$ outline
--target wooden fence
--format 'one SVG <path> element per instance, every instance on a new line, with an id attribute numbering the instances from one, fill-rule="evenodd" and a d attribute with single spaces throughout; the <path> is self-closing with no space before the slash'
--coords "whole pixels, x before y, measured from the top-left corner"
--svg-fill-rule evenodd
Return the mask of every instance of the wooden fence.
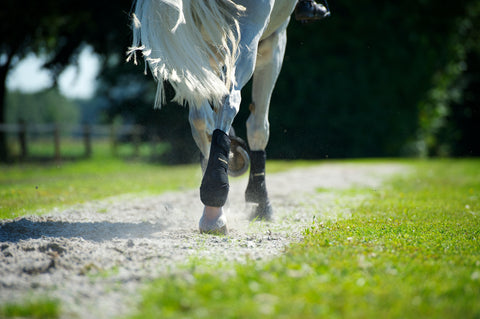
<path id="1" fill-rule="evenodd" d="M 29 146 L 32 141 L 40 136 L 46 137 L 53 146 L 54 152 L 53 156 L 55 160 L 62 160 L 62 141 L 73 138 L 83 140 L 83 157 L 90 157 L 92 154 L 92 144 L 94 140 L 100 139 L 109 141 L 113 154 L 116 155 L 119 144 L 127 142 L 133 144 L 133 152 L 132 156 L 138 156 L 141 143 L 147 139 L 151 144 L 159 143 L 160 139 L 155 133 L 147 133 L 147 128 L 139 125 L 83 125 L 69 126 L 58 124 L 41 124 L 29 125 L 22 123 L 16 124 L 0 124 L 0 131 L 7 134 L 9 143 L 17 143 L 19 151 L 17 156 L 21 159 L 25 159 L 30 157 L 29 150 Z"/>

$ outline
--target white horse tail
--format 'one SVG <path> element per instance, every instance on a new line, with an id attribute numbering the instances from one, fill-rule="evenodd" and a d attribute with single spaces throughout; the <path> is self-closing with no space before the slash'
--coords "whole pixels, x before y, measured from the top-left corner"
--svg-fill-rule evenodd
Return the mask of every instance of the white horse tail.
<path id="1" fill-rule="evenodd" d="M 163 85 L 164 81 L 170 82 L 176 93 L 173 101 L 182 104 L 187 103 L 191 106 L 199 106 L 208 100 L 217 108 L 235 83 L 235 64 L 238 54 L 240 35 L 238 17 L 246 9 L 231 0 L 137 0 L 132 22 L 134 31 L 133 44 L 129 49 L 127 61 L 133 57 L 136 63 L 135 51 L 140 50 L 154 77 L 158 82 L 157 93 L 155 107 L 159 108 L 166 102 Z"/>

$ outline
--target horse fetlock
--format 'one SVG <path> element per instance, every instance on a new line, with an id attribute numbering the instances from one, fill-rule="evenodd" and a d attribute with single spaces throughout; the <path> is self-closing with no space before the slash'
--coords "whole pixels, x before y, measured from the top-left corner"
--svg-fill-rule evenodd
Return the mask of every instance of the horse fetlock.
<path id="1" fill-rule="evenodd" d="M 268 197 L 265 178 L 265 172 L 266 154 L 264 150 L 260 151 L 250 151 L 251 163 L 251 167 L 249 180 L 245 194 L 246 201 L 256 204 L 250 217 L 251 220 L 271 221 L 273 217 L 273 210 Z"/>
<path id="2" fill-rule="evenodd" d="M 230 146 L 230 138 L 222 131 L 217 129 L 213 132 L 209 158 L 207 166 L 202 181 L 200 189 L 200 197 L 203 204 L 207 206 L 218 207 L 222 207 L 225 203 L 227 199 L 229 190 L 228 171 L 228 166 Z"/>
<path id="3" fill-rule="evenodd" d="M 259 204 L 265 202 L 268 198 L 268 194 L 266 189 L 266 185 L 264 176 L 254 176 L 253 177 L 251 173 L 249 180 L 245 193 L 245 198 L 246 202 L 249 202 Z"/>
<path id="4" fill-rule="evenodd" d="M 268 195 L 266 187 L 265 176 L 265 170 L 266 154 L 264 150 L 260 151 L 251 151 L 250 156 L 251 164 L 249 180 L 245 194 L 245 198 L 247 202 L 251 202 L 259 204 L 264 203 L 268 200 Z"/>

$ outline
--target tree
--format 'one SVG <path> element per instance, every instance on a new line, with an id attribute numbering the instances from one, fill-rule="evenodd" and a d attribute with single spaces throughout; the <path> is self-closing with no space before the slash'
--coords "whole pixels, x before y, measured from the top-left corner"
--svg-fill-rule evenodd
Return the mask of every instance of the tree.
<path id="1" fill-rule="evenodd" d="M 465 44 L 458 40 L 458 21 L 464 17 L 473 1 L 439 2 L 435 0 L 390 2 L 346 0 L 332 3 L 332 17 L 319 23 L 303 26 L 293 21 L 289 27 L 288 42 L 285 63 L 272 99 L 270 114 L 271 124 L 270 155 L 277 157 L 301 157 L 306 158 L 385 156 L 414 155 L 418 150 L 408 148 L 418 140 L 419 119 L 421 110 L 418 105 L 433 89 L 445 93 L 449 88 L 436 81 L 437 75 L 443 73 L 457 58 L 456 48 Z M 464 74 L 456 74 L 456 81 Z"/>
<path id="2" fill-rule="evenodd" d="M 467 43 L 478 43 L 478 15 L 471 16 L 477 0 L 460 0 L 453 2 L 440 2 L 433 0 L 391 2 L 343 0 L 332 4 L 332 17 L 319 23 L 303 26 L 293 20 L 288 30 L 289 36 L 285 62 L 273 96 L 270 116 L 272 133 L 269 145 L 269 155 L 276 157 L 290 157 L 317 158 L 321 157 L 398 156 L 409 152 L 405 145 L 415 145 L 420 134 L 423 141 L 431 137 L 452 144 L 459 140 L 448 140 L 452 129 L 460 136 L 475 136 L 461 131 L 468 126 L 461 124 L 468 120 L 473 132 L 478 114 L 479 49 Z M 51 58 L 46 65 L 55 77 L 68 64 L 74 62 L 77 54 L 84 44 L 88 44 L 104 57 L 100 94 L 113 105 L 109 115 L 119 114 L 134 122 L 160 127 L 167 134 L 182 132 L 182 140 L 191 139 L 186 121 L 178 125 L 186 115 L 173 107 L 166 107 L 160 111 L 152 110 L 155 89 L 151 77 L 142 76 L 141 67 L 125 66 L 124 53 L 130 43 L 129 16 L 131 1 L 55 0 L 35 1 L 4 0 L 0 16 L 0 122 L 4 122 L 5 79 L 9 69 L 28 52 L 42 53 Z M 238 134 L 245 136 L 244 121 L 248 115 L 249 88 L 242 93 L 245 102 L 234 124 Z M 458 21 L 463 19 L 471 22 L 470 33 L 460 32 Z M 5 138 L 0 135 L 0 158 L 5 159 L 7 154 Z M 467 65 L 466 71 L 451 73 L 450 65 Z M 441 101 L 452 112 L 438 115 Z M 438 116 L 451 125 L 436 126 Z M 454 100 L 443 96 L 453 96 L 449 92 L 461 95 Z M 475 115 L 466 118 L 468 112 Z"/>
<path id="3" fill-rule="evenodd" d="M 468 0 L 443 3 L 433 0 L 390 2 L 346 0 L 332 3 L 332 17 L 323 21 L 304 25 L 292 20 L 288 29 L 288 43 L 284 65 L 273 94 L 270 112 L 271 132 L 269 146 L 269 156 L 283 158 L 312 158 L 417 155 L 419 151 L 417 146 L 424 124 L 428 126 L 435 122 L 435 114 L 429 110 L 438 109 L 438 100 L 425 103 L 432 91 L 447 95 L 451 89 L 445 79 L 452 83 L 461 80 L 465 73 L 446 73 L 452 64 L 458 64 L 458 48 L 467 45 L 461 41 L 472 36 L 458 33 L 458 21 L 465 18 L 476 0 Z M 143 124 L 160 126 L 167 132 L 175 132 L 175 136 L 189 132 L 188 125 L 178 131 L 180 119 L 172 120 L 178 109 L 166 107 L 160 111 L 152 111 L 154 88 L 144 83 L 145 79 L 153 84 L 150 77 L 141 77 L 141 67 L 127 69 L 124 65 L 112 65 L 117 70 L 106 77 L 104 92 L 112 97 L 112 114 L 120 114 Z M 246 137 L 244 123 L 249 114 L 250 93 L 248 87 L 242 91 L 243 99 L 241 109 L 234 123 L 236 132 Z M 136 93 L 132 93 L 132 82 L 136 88 L 144 87 Z M 428 137 L 421 136 L 422 141 Z"/>
<path id="4" fill-rule="evenodd" d="M 480 31 L 478 27 L 480 23 L 480 2 L 472 2 L 467 5 L 466 14 L 458 19 L 455 27 L 456 31 L 450 39 L 451 58 L 444 68 L 437 73 L 434 78 L 435 86 L 427 95 L 426 99 L 419 104 L 421 116 L 419 132 L 421 137 L 425 140 L 423 152 L 427 155 L 434 156 L 480 156 L 480 141 L 477 137 L 477 131 L 480 124 L 480 95 L 478 89 L 480 82 Z"/>
<path id="5" fill-rule="evenodd" d="M 131 0 L 108 1 L 78 0 L 47 0 L 43 1 L 29 0 L 4 0 L 0 13 L 0 123 L 5 123 L 5 117 L 6 79 L 9 71 L 27 54 L 31 52 L 47 55 L 49 59 L 45 66 L 50 70 L 54 80 L 68 64 L 74 63 L 82 47 L 87 44 L 91 45 L 97 53 L 105 56 L 113 52 L 124 52 L 128 44 L 130 38 L 128 26 L 128 12 L 131 5 Z M 8 160 L 8 152 L 5 133 L 0 132 L 0 161 Z"/>

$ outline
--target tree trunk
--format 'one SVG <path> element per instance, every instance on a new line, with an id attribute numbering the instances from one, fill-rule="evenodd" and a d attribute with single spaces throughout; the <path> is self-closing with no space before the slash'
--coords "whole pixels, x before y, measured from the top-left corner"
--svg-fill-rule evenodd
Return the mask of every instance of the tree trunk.
<path id="1" fill-rule="evenodd" d="M 0 124 L 4 124 L 6 120 L 6 78 L 8 73 L 9 67 L 9 62 L 4 65 L 0 65 Z M 8 159 L 7 134 L 3 131 L 0 131 L 0 162 L 6 162 Z"/>
<path id="2" fill-rule="evenodd" d="M 7 90 L 6 85 L 6 81 L 8 73 L 12 64 L 13 59 L 20 47 L 20 43 L 15 45 L 13 45 L 10 51 L 7 55 L 7 58 L 4 64 L 0 66 L 0 124 L 6 124 L 6 96 Z M 0 162 L 6 162 L 9 158 L 8 148 L 7 141 L 7 136 L 6 132 L 0 131 Z"/>

